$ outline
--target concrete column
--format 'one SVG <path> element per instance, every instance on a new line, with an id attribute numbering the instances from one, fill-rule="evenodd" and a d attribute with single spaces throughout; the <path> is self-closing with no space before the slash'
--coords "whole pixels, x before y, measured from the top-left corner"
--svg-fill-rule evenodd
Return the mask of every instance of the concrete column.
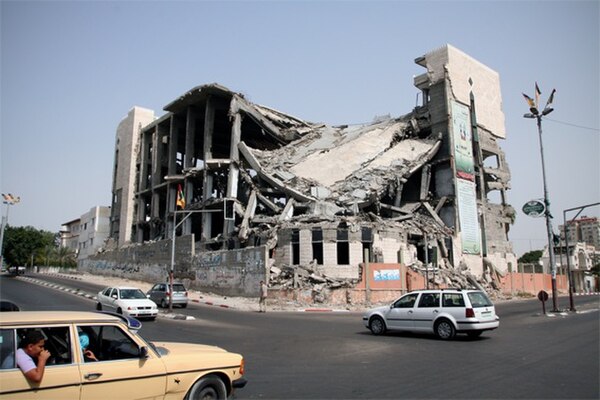
<path id="1" fill-rule="evenodd" d="M 231 134 L 230 161 L 229 172 L 228 176 L 226 197 L 231 198 L 237 198 L 238 189 L 239 171 L 237 164 L 239 160 L 239 151 L 238 147 L 241 137 L 241 127 L 242 117 L 238 111 L 234 116 Z M 225 220 L 223 227 L 223 237 L 228 238 L 235 227 L 235 220 Z"/>
<path id="2" fill-rule="evenodd" d="M 140 168 L 140 177 L 137 190 L 140 191 L 147 189 L 146 181 L 147 182 L 146 178 L 148 174 L 148 157 L 149 145 L 152 135 L 147 132 L 145 132 L 142 137 L 141 140 Z"/>
<path id="3" fill-rule="evenodd" d="M 206 101 L 204 133 L 204 150 L 203 148 L 204 161 L 212 159 L 212 148 L 214 129 L 214 121 L 215 115 L 214 100 L 212 96 L 209 96 Z M 206 201 L 211 196 L 213 189 L 213 178 L 210 172 L 205 165 L 203 188 L 203 200 Z M 202 213 L 202 241 L 212 237 L 211 224 L 212 226 L 212 213 Z"/>

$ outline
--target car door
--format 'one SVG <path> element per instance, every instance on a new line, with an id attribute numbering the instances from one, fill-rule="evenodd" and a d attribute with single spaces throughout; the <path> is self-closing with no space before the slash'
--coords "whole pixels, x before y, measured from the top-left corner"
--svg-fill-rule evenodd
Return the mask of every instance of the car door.
<path id="1" fill-rule="evenodd" d="M 399 299 L 392 304 L 386 316 L 386 321 L 388 329 L 403 330 L 412 330 L 413 326 L 413 321 L 414 304 L 415 306 L 419 293 L 409 293 Z"/>
<path id="2" fill-rule="evenodd" d="M 440 311 L 440 292 L 427 292 L 422 294 L 414 311 L 413 318 L 414 327 L 415 331 L 429 332 L 433 332 L 433 322 L 439 313 Z"/>
<path id="3" fill-rule="evenodd" d="M 118 324 L 86 325 L 82 324 L 78 326 L 78 331 L 85 333 L 89 339 L 88 349 L 93 352 L 98 361 L 93 361 L 88 358 L 84 359 L 82 349 L 78 347 L 78 353 L 80 365 L 81 395 L 82 400 L 113 398 L 140 399 L 163 398 L 166 390 L 166 370 L 162 361 L 152 350 L 148 350 L 147 358 L 140 355 L 140 348 L 146 344 L 137 339 L 128 331 Z"/>
<path id="4" fill-rule="evenodd" d="M 155 284 L 150 290 L 148 293 L 150 297 L 151 300 L 158 304 L 160 304 L 160 296 L 161 284 Z"/>
<path id="5" fill-rule="evenodd" d="M 112 288 L 109 294 L 105 299 L 107 308 L 111 311 L 116 312 L 117 308 L 119 307 L 117 302 L 119 298 L 119 290 L 116 288 Z"/>
<path id="6" fill-rule="evenodd" d="M 69 324 L 59 326 L 31 326 L 26 329 L 39 329 L 46 338 L 45 348 L 50 351 L 51 356 L 45 368 L 42 382 L 35 383 L 28 380 L 17 366 L 15 360 L 15 356 L 20 336 L 24 333 L 25 328 L 13 329 L 15 328 L 1 329 L 0 334 L 4 348 L 2 364 L 0 368 L 1 381 L 0 386 L 0 397 L 14 399 L 35 399 L 46 400 L 79 399 L 80 383 L 79 369 L 73 353 L 72 338 Z"/>

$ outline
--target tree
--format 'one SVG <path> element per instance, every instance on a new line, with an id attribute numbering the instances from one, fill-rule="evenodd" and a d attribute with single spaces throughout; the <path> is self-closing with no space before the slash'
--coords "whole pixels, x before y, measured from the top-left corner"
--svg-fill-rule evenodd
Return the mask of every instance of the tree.
<path id="1" fill-rule="evenodd" d="M 71 249 L 66 247 L 59 247 L 55 249 L 54 256 L 60 267 L 76 267 L 77 264 L 75 252 Z"/>
<path id="2" fill-rule="evenodd" d="M 32 256 L 36 257 L 43 252 L 43 249 L 48 246 L 55 247 L 55 242 L 56 234 L 48 231 L 38 230 L 30 226 L 24 227 L 13 227 L 7 225 L 5 231 L 3 255 L 7 265 L 22 266 L 28 265 Z"/>
<path id="3" fill-rule="evenodd" d="M 531 251 L 527 252 L 521 256 L 518 260 L 519 264 L 520 263 L 530 264 L 530 263 L 534 264 L 538 262 L 541 259 L 543 252 L 542 250 L 533 250 L 535 251 Z"/>

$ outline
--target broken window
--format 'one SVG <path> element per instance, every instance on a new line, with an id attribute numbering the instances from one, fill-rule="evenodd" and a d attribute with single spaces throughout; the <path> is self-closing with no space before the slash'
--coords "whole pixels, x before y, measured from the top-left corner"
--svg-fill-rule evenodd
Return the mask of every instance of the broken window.
<path id="1" fill-rule="evenodd" d="M 361 238 L 363 253 L 363 262 L 373 262 L 373 254 L 372 245 L 373 240 L 372 229 L 367 227 L 362 227 Z M 367 254 L 368 260 L 365 256 L 365 250 L 369 252 Z"/>
<path id="2" fill-rule="evenodd" d="M 293 229 L 292 232 L 291 244 L 292 250 L 292 265 L 299 265 L 300 263 L 300 234 L 298 229 Z"/>
<path id="3" fill-rule="evenodd" d="M 323 233 L 321 228 L 312 228 L 312 248 L 313 260 L 316 260 L 317 265 L 323 265 Z"/>
<path id="4" fill-rule="evenodd" d="M 350 264 L 349 255 L 349 240 L 347 224 L 343 223 L 338 226 L 337 233 L 337 265 L 346 265 Z"/>

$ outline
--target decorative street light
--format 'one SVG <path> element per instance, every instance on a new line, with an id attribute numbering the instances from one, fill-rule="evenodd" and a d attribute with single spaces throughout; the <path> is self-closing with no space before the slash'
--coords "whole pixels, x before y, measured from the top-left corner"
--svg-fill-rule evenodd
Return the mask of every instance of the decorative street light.
<path id="1" fill-rule="evenodd" d="M 10 206 L 14 205 L 20 202 L 20 197 L 10 194 L 6 194 L 2 193 L 3 200 L 3 204 L 7 204 L 6 215 L 2 217 L 2 222 L 0 232 L 0 271 L 3 266 L 3 243 L 4 231 L 6 226 L 8 222 L 8 218 Z"/>
<path id="2" fill-rule="evenodd" d="M 553 245 L 552 216 L 550 212 L 550 204 L 546 180 L 543 145 L 542 138 L 542 118 L 554 110 L 550 107 L 556 90 L 553 89 L 544 108 L 540 113 L 538 105 L 541 92 L 536 82 L 535 87 L 535 100 L 524 93 L 522 93 L 530 108 L 530 113 L 524 114 L 524 118 L 536 119 L 537 123 L 540 147 L 541 158 L 543 179 L 544 201 L 546 208 L 545 213 L 548 241 L 549 260 L 552 276 L 553 313 L 558 311 L 557 304 L 556 277 L 556 268 Z"/>

